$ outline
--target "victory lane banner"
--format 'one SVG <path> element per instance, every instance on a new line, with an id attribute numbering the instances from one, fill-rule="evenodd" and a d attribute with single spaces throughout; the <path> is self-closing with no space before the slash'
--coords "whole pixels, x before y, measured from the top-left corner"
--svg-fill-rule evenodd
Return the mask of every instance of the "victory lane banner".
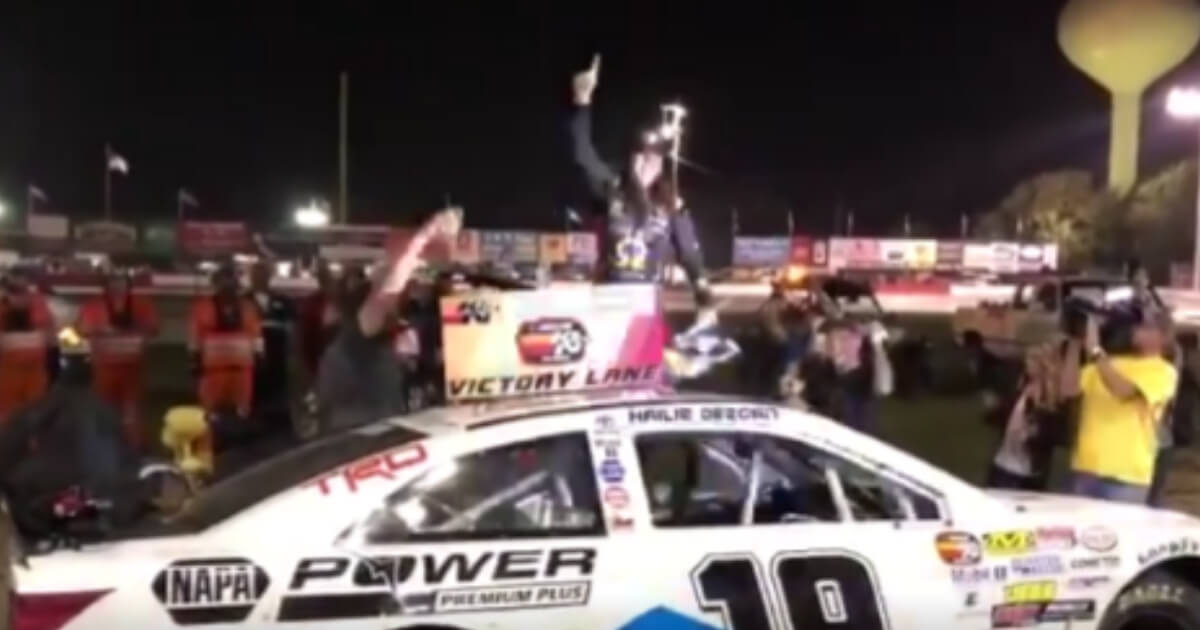
<path id="1" fill-rule="evenodd" d="M 452 402 L 578 391 L 656 386 L 659 382 L 666 332 L 657 287 L 632 285 L 564 287 L 506 292 L 482 291 L 443 298 L 440 305 L 443 331 L 447 399 Z"/>

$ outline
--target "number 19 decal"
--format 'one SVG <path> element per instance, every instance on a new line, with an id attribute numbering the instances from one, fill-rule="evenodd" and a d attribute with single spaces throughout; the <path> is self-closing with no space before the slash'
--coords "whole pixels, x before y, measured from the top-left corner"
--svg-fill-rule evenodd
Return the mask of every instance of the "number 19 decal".
<path id="1" fill-rule="evenodd" d="M 720 613 L 726 627 L 732 630 L 815 630 L 836 628 L 840 630 L 887 630 L 886 614 L 880 598 L 873 570 L 868 561 L 856 555 L 839 551 L 808 552 L 782 552 L 773 559 L 770 574 L 765 576 L 755 556 L 748 553 L 714 554 L 704 557 L 690 575 L 702 611 Z M 776 621 L 773 608 L 782 616 L 782 623 Z"/>

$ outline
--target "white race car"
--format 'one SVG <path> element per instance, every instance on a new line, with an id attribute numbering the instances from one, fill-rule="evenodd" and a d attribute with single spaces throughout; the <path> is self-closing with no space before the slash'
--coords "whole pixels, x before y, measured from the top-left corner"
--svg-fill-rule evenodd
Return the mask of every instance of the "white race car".
<path id="1" fill-rule="evenodd" d="M 436 409 L 379 423 L 289 452 L 209 488 L 180 517 L 133 531 L 104 544 L 34 556 L 14 568 L 13 630 L 145 629 L 196 626 L 215 629 L 450 630 L 690 629 L 779 630 L 923 630 L 1033 627 L 1120 630 L 1200 629 L 1200 522 L 1181 514 L 1076 498 L 982 491 L 903 452 L 827 420 L 790 408 L 723 397 L 625 392 Z"/>

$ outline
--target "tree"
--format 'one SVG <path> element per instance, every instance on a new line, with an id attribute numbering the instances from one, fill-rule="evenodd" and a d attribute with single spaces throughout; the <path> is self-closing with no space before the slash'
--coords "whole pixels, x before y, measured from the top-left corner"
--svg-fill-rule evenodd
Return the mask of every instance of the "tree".
<path id="1" fill-rule="evenodd" d="M 1193 159 L 1173 164 L 1142 180 L 1129 199 L 1125 225 L 1134 254 L 1143 262 L 1155 277 L 1167 278 L 1171 262 L 1185 262 L 1191 259 L 1195 227 L 1197 162 Z"/>
<path id="2" fill-rule="evenodd" d="M 1058 243 L 1061 260 L 1068 265 L 1086 265 L 1111 256 L 1105 245 L 1116 241 L 1109 236 L 1117 235 L 1115 222 L 1119 219 L 1118 201 L 1103 188 L 1097 187 L 1091 173 L 1079 170 L 1067 170 L 1040 174 L 1020 183 L 992 210 L 984 214 L 976 225 L 976 235 L 983 238 L 1039 240 Z"/>

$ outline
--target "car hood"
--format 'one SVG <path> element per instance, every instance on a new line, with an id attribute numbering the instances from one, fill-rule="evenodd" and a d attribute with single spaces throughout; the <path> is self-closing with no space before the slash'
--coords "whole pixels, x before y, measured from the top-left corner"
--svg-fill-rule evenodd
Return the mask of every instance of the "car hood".
<path id="1" fill-rule="evenodd" d="M 1101 517 L 1108 523 L 1127 523 L 1131 522 L 1165 526 L 1200 526 L 1200 520 L 1184 513 L 1138 505 L 1114 502 L 1069 495 L 993 490 L 987 490 L 986 494 L 1020 513 L 1035 516 L 1068 514 L 1076 523 Z"/>

